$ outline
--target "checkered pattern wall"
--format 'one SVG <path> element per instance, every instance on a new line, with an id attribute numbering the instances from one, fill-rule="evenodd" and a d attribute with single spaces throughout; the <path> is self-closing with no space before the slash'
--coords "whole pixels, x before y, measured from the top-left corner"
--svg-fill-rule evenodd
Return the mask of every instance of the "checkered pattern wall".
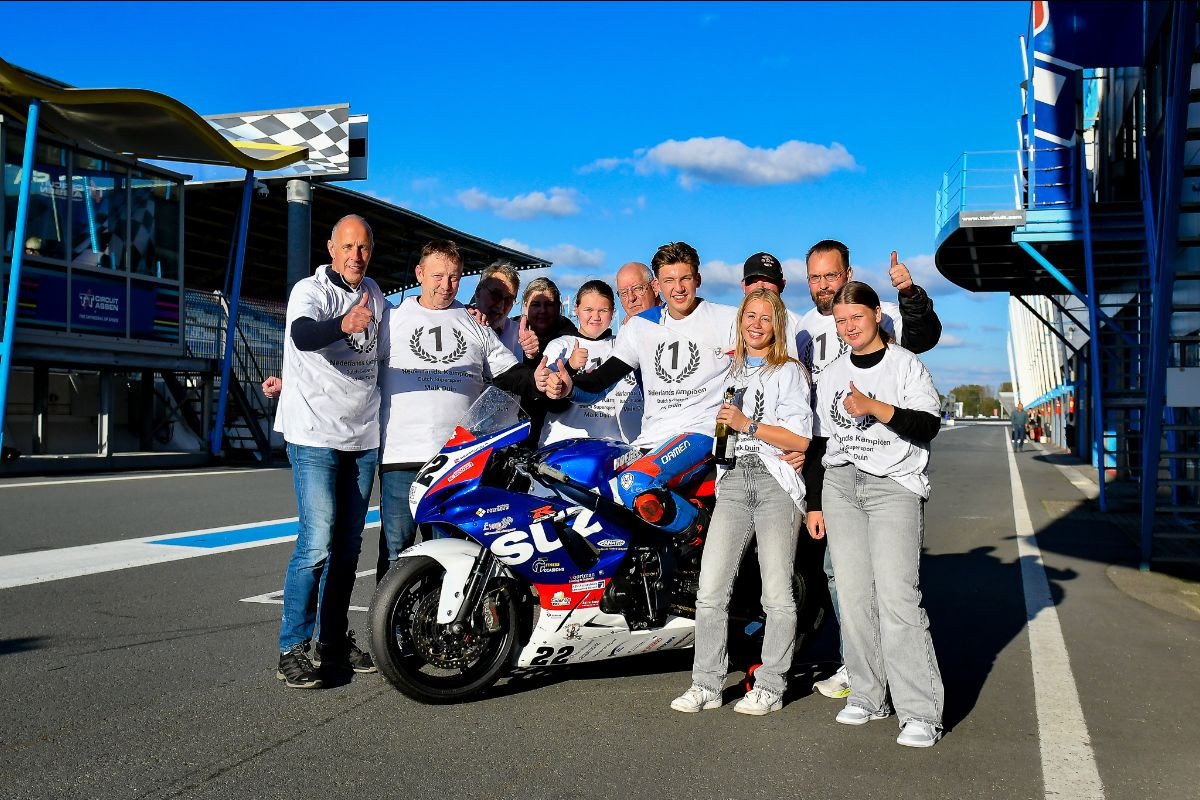
<path id="1" fill-rule="evenodd" d="M 206 120 L 225 137 L 231 141 L 308 147 L 310 159 L 277 171 L 272 174 L 305 176 L 316 178 L 323 176 L 335 177 L 345 175 L 349 170 L 349 105 L 301 108 L 272 111 L 205 116 Z"/>

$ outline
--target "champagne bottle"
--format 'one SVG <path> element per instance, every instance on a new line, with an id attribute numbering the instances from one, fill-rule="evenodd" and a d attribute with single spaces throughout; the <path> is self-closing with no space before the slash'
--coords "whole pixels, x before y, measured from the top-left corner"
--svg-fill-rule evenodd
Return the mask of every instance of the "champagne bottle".
<path id="1" fill-rule="evenodd" d="M 722 466 L 731 467 L 735 460 L 736 433 L 726 423 L 718 422 L 715 429 L 713 457 L 715 463 Z M 724 394 L 724 403 L 732 403 L 735 395 L 735 388 L 727 387 Z"/>

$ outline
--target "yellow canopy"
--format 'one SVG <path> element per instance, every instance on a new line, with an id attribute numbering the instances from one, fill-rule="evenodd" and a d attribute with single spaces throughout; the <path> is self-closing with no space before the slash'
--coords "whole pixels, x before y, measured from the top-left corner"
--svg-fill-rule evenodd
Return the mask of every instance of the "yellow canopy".
<path id="1" fill-rule="evenodd" d="M 64 87 L 0 59 L 0 111 L 24 122 L 31 99 L 42 100 L 38 125 L 91 148 L 143 158 L 225 165 L 258 171 L 274 170 L 305 160 L 309 155 L 306 147 L 234 141 L 225 138 L 198 114 L 176 99 L 151 90 L 114 88 L 83 89 Z"/>

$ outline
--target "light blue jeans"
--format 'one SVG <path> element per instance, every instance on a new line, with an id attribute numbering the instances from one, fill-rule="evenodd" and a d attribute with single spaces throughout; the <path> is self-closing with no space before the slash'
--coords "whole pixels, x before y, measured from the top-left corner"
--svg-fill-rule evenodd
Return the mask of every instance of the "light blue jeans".
<path id="1" fill-rule="evenodd" d="M 285 575 L 282 617 L 279 642 L 281 652 L 309 641 L 315 635 L 323 645 L 338 645 L 348 632 L 348 609 L 358 564 L 363 529 L 377 462 L 377 450 L 345 451 L 287 443 L 287 455 L 291 463 L 299 516 L 297 540 Z"/>
<path id="2" fill-rule="evenodd" d="M 728 606 L 740 563 L 752 537 L 756 537 L 762 585 L 761 601 L 767 616 L 762 651 L 762 665 L 755 673 L 755 686 L 783 694 L 794 651 L 797 614 L 793 589 L 793 571 L 798 533 L 803 517 L 798 507 L 756 456 L 741 456 L 720 481 L 717 500 L 703 552 L 696 607 L 696 635 L 693 674 L 693 684 L 721 693 L 728 669 Z"/>
<path id="3" fill-rule="evenodd" d="M 826 469 L 822 501 L 828 528 L 827 537 L 841 600 L 842 643 L 852 689 L 847 703 L 871 712 L 888 711 L 888 691 L 901 725 L 916 720 L 941 729 L 944 700 L 943 686 L 919 586 L 924 500 L 889 478 L 881 478 L 862 471 L 852 464 Z"/>
<path id="4" fill-rule="evenodd" d="M 409 503 L 410 490 L 420 468 L 407 469 L 393 469 L 380 472 L 380 508 L 381 526 L 376 578 L 377 583 L 382 580 L 401 552 L 413 542 L 416 530 Z"/>

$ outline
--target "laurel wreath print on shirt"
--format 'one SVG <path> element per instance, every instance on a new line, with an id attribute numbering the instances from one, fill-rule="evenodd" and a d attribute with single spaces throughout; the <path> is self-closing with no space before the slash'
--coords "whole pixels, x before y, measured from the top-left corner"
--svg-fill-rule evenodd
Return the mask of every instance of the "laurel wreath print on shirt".
<path id="1" fill-rule="evenodd" d="M 376 321 L 372 320 L 364 331 L 356 333 L 343 333 L 343 340 L 350 349 L 358 353 L 363 354 L 373 351 L 376 345 L 377 339 L 378 326 Z"/>
<path id="2" fill-rule="evenodd" d="M 847 429 L 854 428 L 860 431 L 866 431 L 878 421 L 873 415 L 865 415 L 858 421 L 847 415 L 842 401 L 849 392 L 845 390 L 837 390 L 834 395 L 829 411 L 833 422 L 840 427 Z M 867 396 L 872 399 L 876 399 L 873 393 L 868 392 Z"/>
<path id="3" fill-rule="evenodd" d="M 461 332 L 457 329 L 452 329 L 456 344 L 454 349 L 449 355 L 439 356 L 426 351 L 421 343 L 421 338 L 425 331 L 425 327 L 417 327 L 409 341 L 411 352 L 418 358 L 430 364 L 450 364 L 456 362 L 467 353 L 467 342 Z M 429 329 L 431 333 L 435 333 L 435 338 L 437 345 L 436 349 L 440 353 L 441 335 L 441 326 Z"/>
<path id="4" fill-rule="evenodd" d="M 765 398 L 762 390 L 757 390 L 755 394 L 755 400 L 753 412 L 750 417 L 753 421 L 761 423 L 765 410 Z"/>
<path id="5" fill-rule="evenodd" d="M 660 343 L 655 352 L 654 366 L 657 377 L 665 383 L 681 383 L 692 375 L 700 368 L 700 351 L 698 346 L 690 341 L 687 345 L 688 351 L 688 360 L 681 372 L 674 377 L 664 368 L 663 359 L 665 352 L 669 350 L 671 354 L 671 370 L 678 369 L 680 342 L 675 342 L 668 346 L 666 343 Z"/>

